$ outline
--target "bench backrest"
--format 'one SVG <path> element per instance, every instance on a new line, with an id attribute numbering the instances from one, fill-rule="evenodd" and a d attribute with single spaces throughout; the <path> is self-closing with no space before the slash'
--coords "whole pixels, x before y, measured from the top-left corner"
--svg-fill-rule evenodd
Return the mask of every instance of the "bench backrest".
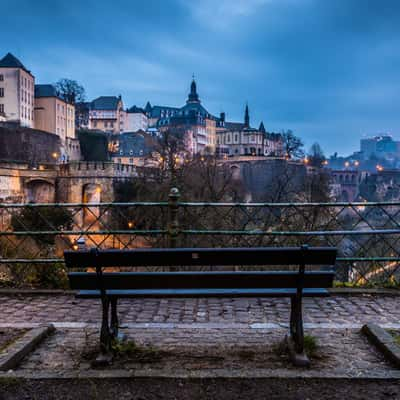
<path id="1" fill-rule="evenodd" d="M 336 257 L 337 249 L 330 247 L 304 247 L 271 248 L 267 247 L 245 248 L 182 248 L 176 249 L 164 248 L 158 249 L 152 248 L 121 250 L 109 249 L 105 250 L 97 249 L 73 251 L 65 251 L 64 255 L 67 267 L 72 268 L 76 267 L 85 268 L 98 266 L 105 267 L 122 267 L 187 266 L 222 266 L 249 265 L 253 266 L 270 265 L 334 265 Z"/>
<path id="2" fill-rule="evenodd" d="M 215 288 L 296 288 L 300 285 L 305 288 L 326 288 L 332 286 L 335 271 L 311 271 L 305 272 L 305 265 L 326 265 L 331 266 L 335 264 L 337 249 L 328 247 L 310 247 L 304 246 L 285 248 L 193 248 L 171 249 L 93 250 L 68 251 L 64 252 L 67 268 L 84 268 L 95 267 L 97 272 L 72 272 L 68 274 L 72 289 L 87 290 L 95 290 L 99 288 L 99 272 L 101 276 L 101 286 L 105 289 L 122 289 Z M 192 266 L 239 266 L 267 266 L 275 265 L 279 266 L 298 265 L 299 271 L 270 271 L 200 272 L 102 272 L 103 267 L 117 267 Z"/>

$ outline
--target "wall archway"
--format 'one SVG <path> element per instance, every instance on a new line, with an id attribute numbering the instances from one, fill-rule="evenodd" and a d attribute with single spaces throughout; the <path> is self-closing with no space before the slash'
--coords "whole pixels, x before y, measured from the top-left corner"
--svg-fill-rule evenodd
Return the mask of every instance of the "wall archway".
<path id="1" fill-rule="evenodd" d="M 34 203 L 55 203 L 55 187 L 53 183 L 46 180 L 40 179 L 33 179 L 25 182 L 25 194 L 27 202 Z"/>
<path id="2" fill-rule="evenodd" d="M 81 200 L 83 204 L 95 204 L 101 202 L 101 197 L 102 189 L 100 184 L 89 183 L 82 186 L 82 200 Z M 99 207 L 94 206 L 92 207 L 83 207 L 83 225 L 86 226 L 90 224 L 95 225 L 100 213 Z"/>

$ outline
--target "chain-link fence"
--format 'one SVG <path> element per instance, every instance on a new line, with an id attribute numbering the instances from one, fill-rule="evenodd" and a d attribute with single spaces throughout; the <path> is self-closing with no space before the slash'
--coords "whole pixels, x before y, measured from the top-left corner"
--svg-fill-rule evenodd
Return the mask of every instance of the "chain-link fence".
<path id="1" fill-rule="evenodd" d="M 306 243 L 313 246 L 336 246 L 340 254 L 337 263 L 337 281 L 358 285 L 397 285 L 400 279 L 400 203 L 191 203 L 179 201 L 179 191 L 172 189 L 167 202 L 153 202 L 82 204 L 0 204 L 0 270 L 4 278 L 19 282 L 31 267 L 41 268 L 44 278 L 52 276 L 54 269 L 63 268 L 63 250 L 76 249 L 81 246 L 107 248 L 176 247 L 294 246 Z"/>

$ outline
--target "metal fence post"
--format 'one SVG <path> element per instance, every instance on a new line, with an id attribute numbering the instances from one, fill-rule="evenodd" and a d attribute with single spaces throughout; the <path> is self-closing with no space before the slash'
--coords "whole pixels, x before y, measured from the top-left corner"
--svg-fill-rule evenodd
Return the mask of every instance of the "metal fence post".
<path id="1" fill-rule="evenodd" d="M 172 248 L 176 248 L 178 243 L 179 227 L 179 223 L 178 214 L 180 193 L 178 189 L 174 187 L 170 190 L 168 202 L 168 246 Z"/>

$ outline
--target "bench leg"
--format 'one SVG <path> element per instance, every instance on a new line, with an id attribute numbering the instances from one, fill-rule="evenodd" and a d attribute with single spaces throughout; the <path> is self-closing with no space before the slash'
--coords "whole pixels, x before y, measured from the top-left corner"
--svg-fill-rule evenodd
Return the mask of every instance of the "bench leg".
<path id="1" fill-rule="evenodd" d="M 301 299 L 297 298 L 297 296 L 293 296 L 291 299 L 291 304 L 290 327 L 290 334 L 295 344 L 296 352 L 301 354 L 304 350 L 304 332 L 303 328 L 302 307 L 302 303 Z"/>
<path id="2" fill-rule="evenodd" d="M 118 330 L 119 326 L 117 310 L 117 303 L 118 299 L 116 298 L 111 298 L 111 333 L 114 338 L 117 338 L 118 334 Z"/>
<path id="3" fill-rule="evenodd" d="M 100 336 L 100 342 L 101 352 L 105 354 L 105 353 L 109 353 L 111 350 L 111 339 L 109 324 L 109 307 L 110 301 L 107 297 L 103 297 L 101 301 L 102 301 L 102 322 Z"/>
<path id="4" fill-rule="evenodd" d="M 302 299 L 297 296 L 293 296 L 291 299 L 290 329 L 290 333 L 286 339 L 290 356 L 292 361 L 294 365 L 303 367 L 307 367 L 310 365 L 310 361 L 304 351 L 304 332 L 303 328 L 302 307 Z"/>

